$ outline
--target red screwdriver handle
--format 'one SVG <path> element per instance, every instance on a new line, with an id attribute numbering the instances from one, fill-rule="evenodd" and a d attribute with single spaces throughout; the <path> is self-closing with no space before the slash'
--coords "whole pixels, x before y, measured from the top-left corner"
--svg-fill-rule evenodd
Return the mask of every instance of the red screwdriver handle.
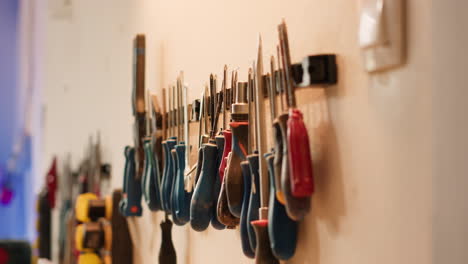
<path id="1" fill-rule="evenodd" d="M 303 121 L 303 116 L 299 109 L 291 108 L 289 112 L 289 117 L 287 125 L 287 138 L 289 150 L 288 155 L 290 170 L 291 185 L 292 195 L 295 197 L 307 197 L 311 196 L 314 190 L 313 170 L 307 130 Z"/>

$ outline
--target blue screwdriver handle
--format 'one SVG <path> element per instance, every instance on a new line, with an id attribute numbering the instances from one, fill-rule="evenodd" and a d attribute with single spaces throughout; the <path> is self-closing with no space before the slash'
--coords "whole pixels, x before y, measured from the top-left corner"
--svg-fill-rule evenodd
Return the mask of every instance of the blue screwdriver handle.
<path id="1" fill-rule="evenodd" d="M 162 210 L 160 193 L 159 182 L 159 171 L 157 162 L 155 159 L 155 155 L 153 152 L 152 142 L 151 139 L 145 139 L 143 146 L 145 153 L 144 171 L 143 172 L 142 184 L 143 196 L 146 203 L 151 211 L 157 211 Z"/>
<path id="2" fill-rule="evenodd" d="M 191 203 L 190 218 L 192 228 L 196 231 L 205 231 L 209 225 L 212 218 L 214 202 L 215 198 L 214 193 L 214 187 L 215 179 L 218 175 L 217 161 L 218 150 L 216 145 L 212 143 L 206 143 L 203 147 L 203 162 L 200 177 L 196 185 Z"/>
<path id="3" fill-rule="evenodd" d="M 135 154 L 135 150 L 132 146 L 125 149 L 126 165 L 125 164 L 126 169 L 125 173 L 126 175 L 125 189 L 126 193 L 124 193 L 125 201 L 122 207 L 123 215 L 127 217 L 130 216 L 142 216 L 141 196 L 142 198 L 141 182 L 135 178 L 136 174 Z"/>
<path id="4" fill-rule="evenodd" d="M 259 154 L 253 154 L 246 157 L 249 163 L 251 178 L 252 178 L 251 182 L 252 184 L 248 210 L 247 215 L 247 223 L 251 223 L 251 222 L 259 219 L 260 197 L 260 190 L 259 167 Z M 254 228 L 252 225 L 248 225 L 248 232 L 250 244 L 252 249 L 258 248 L 257 247 L 256 237 Z"/>
<path id="5" fill-rule="evenodd" d="M 248 161 L 244 161 L 240 163 L 244 179 L 244 191 L 243 202 L 240 221 L 240 233 L 242 248 L 244 255 L 249 258 L 255 258 L 255 248 L 251 247 L 248 230 L 248 226 L 250 226 L 250 222 L 247 221 L 247 217 L 248 213 L 250 196 L 251 192 L 251 180 L 252 182 L 251 176 L 250 169 Z"/>
<path id="6" fill-rule="evenodd" d="M 173 206 L 175 206 L 175 212 L 176 216 L 181 224 L 185 225 L 190 219 L 190 205 L 192 194 L 192 192 L 187 192 L 185 189 L 185 177 L 184 173 L 186 164 L 185 163 L 185 152 L 188 150 L 184 142 L 182 142 L 175 147 L 177 158 L 178 163 L 177 174 L 174 185 L 174 200 Z"/>
<path id="7" fill-rule="evenodd" d="M 223 135 L 219 135 L 215 137 L 217 148 L 217 162 L 216 166 L 217 170 L 217 174 L 215 178 L 214 187 L 213 206 L 211 224 L 215 229 L 219 230 L 223 230 L 226 226 L 219 221 L 217 214 L 217 203 L 218 199 L 221 189 L 221 178 L 219 170 L 220 165 L 222 160 L 224 148 L 224 137 Z"/>
<path id="8" fill-rule="evenodd" d="M 123 177 L 122 193 L 122 197 L 119 203 L 119 213 L 120 211 L 121 215 L 124 215 L 124 211 L 126 207 L 127 200 L 126 197 L 127 189 L 127 185 L 128 171 L 129 161 L 127 158 L 127 152 L 129 152 L 130 147 L 128 146 L 126 146 L 124 151 L 125 161 Z"/>
<path id="9" fill-rule="evenodd" d="M 297 222 L 289 218 L 286 212 L 284 205 L 279 202 L 276 195 L 277 189 L 275 185 L 275 171 L 274 157 L 273 153 L 266 153 L 265 158 L 267 163 L 270 181 L 270 194 L 268 216 L 268 231 L 272 253 L 277 258 L 281 260 L 287 260 L 294 256 L 297 243 Z"/>
<path id="10" fill-rule="evenodd" d="M 172 137 L 162 143 L 165 162 L 161 187 L 161 194 L 163 207 L 166 212 L 170 214 L 171 212 L 171 197 L 173 176 L 173 171 L 171 151 L 174 147 L 176 143 L 176 137 Z"/>
<path id="11" fill-rule="evenodd" d="M 171 151 L 172 162 L 173 166 L 172 165 L 173 170 L 172 175 L 173 175 L 173 179 L 171 189 L 170 201 L 171 207 L 171 212 L 174 224 L 181 226 L 185 224 L 179 219 L 177 214 L 176 213 L 177 208 L 176 207 L 177 199 L 175 191 L 177 177 L 178 167 L 179 166 L 178 162 L 178 158 L 176 150 L 177 144 Z"/>

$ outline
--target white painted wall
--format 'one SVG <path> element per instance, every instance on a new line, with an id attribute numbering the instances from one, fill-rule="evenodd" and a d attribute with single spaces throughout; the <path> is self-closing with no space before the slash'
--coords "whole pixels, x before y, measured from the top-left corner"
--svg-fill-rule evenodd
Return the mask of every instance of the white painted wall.
<path id="1" fill-rule="evenodd" d="M 74 0 L 71 17 L 63 20 L 47 18 L 45 100 L 47 109 L 45 119 L 44 163 L 48 164 L 53 154 L 72 153 L 75 164 L 81 158 L 90 133 L 101 130 L 104 159 L 112 162 L 114 173 L 113 186 L 120 187 L 124 161 L 122 151 L 124 146 L 132 142 L 130 109 L 132 38 L 137 33 L 145 33 L 147 37 L 147 87 L 156 92 L 174 80 L 179 70 L 185 70 L 185 80 L 191 85 L 190 98 L 198 97 L 211 71 L 220 74 L 225 62 L 231 69 L 239 66 L 241 79 L 245 79 L 247 69 L 256 55 L 257 34 L 262 32 L 265 56 L 273 53 L 277 38 L 276 26 L 284 16 L 288 24 L 292 56 L 295 61 L 308 54 L 330 52 L 338 54 L 340 84 L 323 91 L 300 91 L 315 99 L 302 102 L 302 110 L 308 114 L 307 120 L 316 159 L 317 191 L 313 203 L 313 211 L 300 226 L 299 244 L 295 258 L 287 263 L 319 263 L 323 264 L 360 263 L 423 263 L 432 263 L 432 142 L 432 97 L 432 49 L 431 4 L 423 0 L 408 1 L 408 62 L 402 69 L 371 77 L 363 71 L 357 41 L 358 19 L 358 1 L 340 0 L 250 1 L 246 0 L 222 2 L 212 0 L 176 1 Z M 175 227 L 174 238 L 180 263 L 253 263 L 242 255 L 237 231 L 215 231 L 211 229 L 202 233 L 189 232 L 184 228 Z M 140 232 L 137 248 L 138 263 L 156 262 L 160 240 L 157 217 L 146 210 L 143 218 L 137 220 Z"/>

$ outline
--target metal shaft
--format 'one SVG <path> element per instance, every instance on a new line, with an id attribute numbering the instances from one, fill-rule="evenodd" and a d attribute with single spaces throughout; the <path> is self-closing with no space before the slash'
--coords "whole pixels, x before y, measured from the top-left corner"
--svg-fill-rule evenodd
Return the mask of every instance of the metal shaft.
<path id="1" fill-rule="evenodd" d="M 263 66 L 262 45 L 262 41 L 261 36 L 259 36 L 258 55 L 257 59 L 256 72 L 256 112 L 257 120 L 256 118 L 257 130 L 257 141 L 259 160 L 260 165 L 259 170 L 261 199 L 260 218 L 263 219 L 268 219 L 267 211 L 269 200 L 269 181 L 267 169 L 265 160 L 263 157 L 267 150 L 265 134 L 265 129 L 264 114 L 264 107 L 263 76 Z"/>

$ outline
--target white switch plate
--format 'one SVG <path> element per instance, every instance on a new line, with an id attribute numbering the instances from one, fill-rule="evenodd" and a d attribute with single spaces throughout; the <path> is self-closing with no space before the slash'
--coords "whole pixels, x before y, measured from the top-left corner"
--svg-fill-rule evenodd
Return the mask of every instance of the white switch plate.
<path id="1" fill-rule="evenodd" d="M 405 12 L 406 0 L 361 0 L 359 38 L 359 43 L 363 58 L 363 62 L 365 69 L 369 72 L 376 72 L 388 70 L 403 65 L 405 61 L 406 52 L 405 49 Z"/>

